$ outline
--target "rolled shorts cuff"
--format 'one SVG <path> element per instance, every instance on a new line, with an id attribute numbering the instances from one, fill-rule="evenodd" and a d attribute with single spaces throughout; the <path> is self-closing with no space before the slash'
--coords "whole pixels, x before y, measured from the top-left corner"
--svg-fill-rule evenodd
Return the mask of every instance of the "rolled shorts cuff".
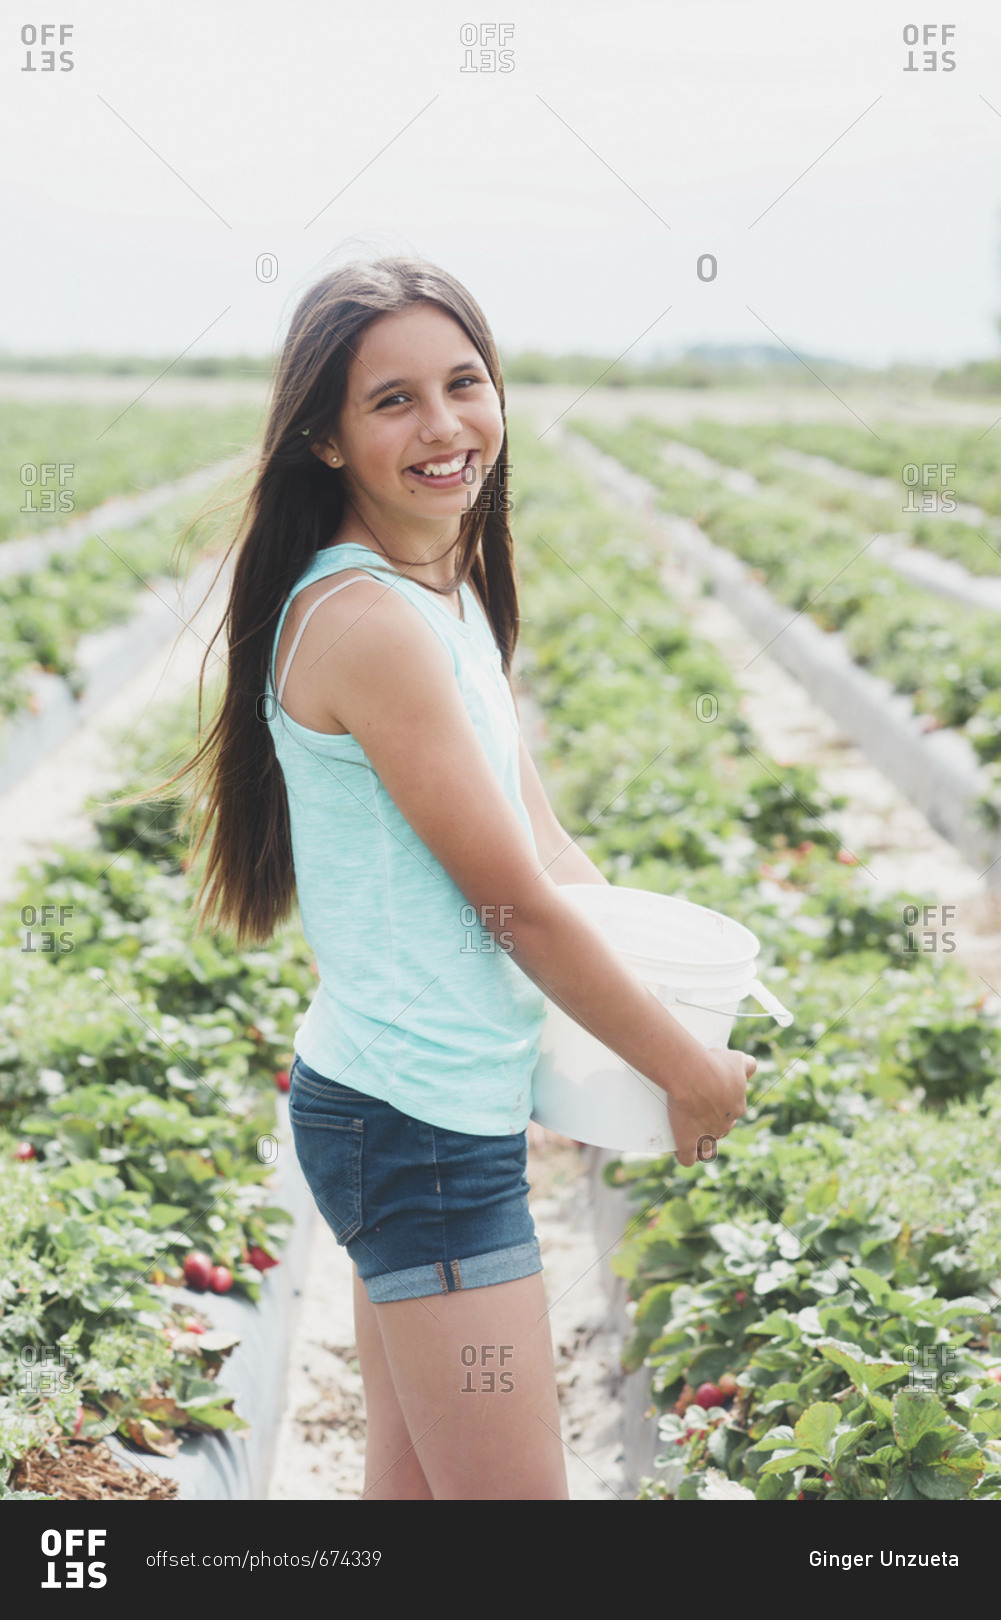
<path id="1" fill-rule="evenodd" d="M 538 1240 L 534 1237 L 531 1242 L 462 1259 L 423 1265 L 400 1271 L 390 1271 L 362 1279 L 371 1302 L 379 1303 L 438 1294 L 514 1280 L 540 1272 L 543 1268 Z"/>

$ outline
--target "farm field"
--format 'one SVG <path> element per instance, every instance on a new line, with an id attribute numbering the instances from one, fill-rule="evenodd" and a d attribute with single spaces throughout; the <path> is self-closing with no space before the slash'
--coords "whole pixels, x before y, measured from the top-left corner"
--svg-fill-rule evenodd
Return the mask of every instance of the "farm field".
<path id="1" fill-rule="evenodd" d="M 955 603 L 904 579 L 888 563 L 866 555 L 879 532 L 843 502 L 836 511 L 814 493 L 787 490 L 779 480 L 753 495 L 738 493 L 707 474 L 678 465 L 663 455 L 666 437 L 660 425 L 638 420 L 626 428 L 613 429 L 581 418 L 571 423 L 595 444 L 654 485 L 662 510 L 692 518 L 712 541 L 739 557 L 782 604 L 809 615 L 822 630 L 841 630 L 857 664 L 887 679 L 895 690 L 909 697 L 926 731 L 950 727 L 966 737 L 982 765 L 990 769 L 990 785 L 981 804 L 984 822 L 996 826 L 1001 771 L 1001 642 L 996 611 Z"/>
<path id="2" fill-rule="evenodd" d="M 773 759 L 742 715 L 737 677 L 665 594 L 643 522 L 615 508 L 523 419 L 511 420 L 517 553 L 522 595 L 521 675 L 544 720 L 541 758 L 557 814 L 612 881 L 688 898 L 742 920 L 762 940 L 762 975 L 796 1016 L 790 1029 L 740 1035 L 758 1061 L 748 1114 L 714 1160 L 687 1171 L 668 1159 L 618 1162 L 607 1175 L 637 1197 L 632 1233 L 612 1260 L 634 1307 L 623 1366 L 650 1379 L 664 1464 L 641 1487 L 644 1498 L 933 1500 L 1001 1497 L 1001 1185 L 993 1146 L 1001 1116 L 1001 1033 L 990 988 L 906 923 L 914 893 L 872 896 L 832 824 L 840 805 L 810 769 Z M 199 1335 L 170 1305 L 186 1254 L 204 1249 L 248 1300 L 261 1289 L 255 1250 L 280 1259 L 287 1222 L 269 1200 L 267 1171 L 253 1145 L 274 1126 L 275 1076 L 288 1067 L 293 1029 L 313 988 L 309 952 L 293 927 L 266 951 L 238 953 L 223 940 L 195 939 L 188 905 L 194 878 L 174 826 L 180 802 L 99 813 L 90 848 L 53 850 L 4 910 L 0 1152 L 10 1166 L 0 1207 L 0 1273 L 8 1304 L 0 1346 L 0 1495 L 24 1488 L 26 1454 L 114 1431 L 155 1458 L 196 1432 L 237 1432 L 255 1413 L 235 1410 L 225 1390 L 226 1335 L 212 1332 L 210 1292 Z M 849 560 L 862 518 L 776 480 L 745 502 L 661 458 L 662 423 L 588 431 L 763 573 L 777 595 L 799 607 L 819 584 L 829 619 L 856 636 L 857 657 L 896 671 L 936 723 L 963 729 L 988 764 L 1001 756 L 988 739 L 1001 688 L 985 617 L 934 613 L 884 570 Z M 106 624 L 128 607 L 120 573 L 80 550 L 65 601 Z M 192 702 L 159 715 L 133 758 L 123 754 L 122 784 L 148 773 L 194 729 Z M 170 469 L 137 453 L 106 479 L 105 494 L 204 464 L 179 432 Z M 23 909 L 72 906 L 72 949 L 24 949 Z M 165 511 L 131 539 L 135 571 L 157 570 L 186 513 Z M 762 445 L 701 426 L 687 440 L 728 466 L 761 467 Z M 22 669 L 52 661 L 42 633 L 56 609 L 10 624 Z M 54 1392 L 24 1380 L 25 1349 L 57 1348 L 62 1376 Z M 214 440 L 213 457 L 241 448 L 235 420 Z M 837 456 L 817 423 L 811 453 Z M 846 581 L 828 595 L 817 560 Z M 706 693 L 716 700 L 712 724 L 699 717 Z"/>
<path id="3" fill-rule="evenodd" d="M 833 429 L 824 424 L 780 421 L 770 424 L 724 424 L 704 418 L 656 432 L 668 457 L 682 444 L 749 474 L 770 492 L 805 499 L 833 512 L 843 512 L 958 561 L 975 574 L 1001 574 L 1001 525 L 997 520 L 1001 490 L 997 448 L 981 429 L 921 428 L 881 422 L 878 442 L 862 430 Z"/>
<path id="4" fill-rule="evenodd" d="M 90 512 L 110 497 L 137 493 L 232 457 L 250 440 L 260 420 L 260 406 L 251 403 L 219 409 L 186 407 L 175 409 L 143 403 L 66 401 L 29 402 L 4 399 L 0 387 L 0 440 L 5 452 L 0 473 L 0 540 L 32 534 L 67 521 L 67 514 Z M 129 401 L 139 394 L 142 386 L 133 378 Z"/>

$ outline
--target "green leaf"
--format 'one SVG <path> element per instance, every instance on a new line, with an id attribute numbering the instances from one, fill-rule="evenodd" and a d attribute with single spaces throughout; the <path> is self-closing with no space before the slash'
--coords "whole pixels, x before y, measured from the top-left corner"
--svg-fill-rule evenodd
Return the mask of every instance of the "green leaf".
<path id="1" fill-rule="evenodd" d="M 960 1429 L 957 1438 L 948 1445 L 941 1458 L 934 1466 L 912 1468 L 912 1478 L 922 1495 L 931 1499 L 957 1499 L 968 1496 L 984 1471 L 985 1459 L 973 1438 Z"/>
<path id="2" fill-rule="evenodd" d="M 812 1214 L 818 1213 L 828 1208 L 836 1200 L 839 1190 L 839 1179 L 836 1173 L 832 1172 L 823 1180 L 814 1184 L 808 1189 L 803 1201 L 806 1209 Z"/>
<path id="3" fill-rule="evenodd" d="M 851 1453 L 877 1426 L 874 1422 L 868 1421 L 858 1426 L 844 1431 L 836 1437 L 833 1450 L 833 1458 L 836 1463 L 841 1461 Z"/>
<path id="4" fill-rule="evenodd" d="M 191 1426 L 197 1430 L 202 1427 L 236 1432 L 250 1429 L 250 1424 L 226 1406 L 205 1406 L 197 1408 L 197 1416 L 192 1416 Z"/>
<path id="5" fill-rule="evenodd" d="M 692 1356 L 688 1364 L 688 1382 L 695 1387 L 704 1382 L 713 1382 L 730 1367 L 733 1357 L 732 1347 L 724 1344 L 705 1344 Z"/>
<path id="6" fill-rule="evenodd" d="M 831 1402 L 820 1402 L 811 1406 L 803 1413 L 795 1424 L 794 1437 L 802 1449 L 813 1450 L 826 1459 L 829 1454 L 830 1441 L 841 1419 L 840 1408 Z"/>
<path id="7" fill-rule="evenodd" d="M 792 1427 L 788 1425 L 779 1425 L 770 1429 L 758 1442 L 754 1449 L 758 1451 L 771 1450 L 782 1447 L 790 1447 L 794 1439 L 794 1433 Z"/>
<path id="8" fill-rule="evenodd" d="M 670 1317 L 674 1290 L 671 1285 L 658 1285 L 649 1289 L 642 1295 L 633 1318 L 634 1330 L 650 1333 L 658 1332 Z"/>
<path id="9" fill-rule="evenodd" d="M 892 1472 L 887 1495 L 889 1500 L 922 1500 L 922 1496 L 913 1482 L 909 1470 L 905 1467 L 899 1467 Z"/>
<path id="10" fill-rule="evenodd" d="M 795 1451 L 771 1459 L 763 1465 L 760 1471 L 762 1475 L 771 1474 L 779 1474 L 793 1471 L 796 1467 L 805 1466 L 817 1468 L 819 1464 L 817 1453 L 801 1451 Z"/>
<path id="11" fill-rule="evenodd" d="M 891 1292 L 891 1286 L 885 1279 L 866 1267 L 856 1267 L 851 1270 L 851 1277 L 861 1285 L 872 1300 L 878 1305 L 882 1304 Z"/>
<path id="12" fill-rule="evenodd" d="M 890 1399 L 872 1391 L 867 1398 L 870 1408 L 888 1424 L 892 1423 L 892 1403 Z"/>
<path id="13" fill-rule="evenodd" d="M 892 1414 L 894 1436 L 900 1449 L 905 1452 L 912 1451 L 924 1435 L 941 1428 L 952 1426 L 945 1410 L 937 1396 L 932 1391 L 916 1388 L 906 1388 L 897 1392 L 893 1399 Z"/>
<path id="14" fill-rule="evenodd" d="M 855 1387 L 864 1393 L 869 1393 L 907 1374 L 910 1370 L 908 1363 L 869 1356 L 855 1345 L 834 1339 L 820 1340 L 817 1347 L 823 1355 L 845 1370 Z"/>
<path id="15" fill-rule="evenodd" d="M 865 1455 L 861 1460 L 867 1463 L 882 1465 L 894 1464 L 900 1460 L 902 1455 L 899 1449 L 893 1445 L 885 1445 Z"/>
<path id="16" fill-rule="evenodd" d="M 746 1331 L 750 1335 L 766 1334 L 771 1336 L 796 1333 L 796 1323 L 789 1313 L 783 1310 L 774 1310 L 765 1318 L 761 1321 L 750 1324 Z"/>

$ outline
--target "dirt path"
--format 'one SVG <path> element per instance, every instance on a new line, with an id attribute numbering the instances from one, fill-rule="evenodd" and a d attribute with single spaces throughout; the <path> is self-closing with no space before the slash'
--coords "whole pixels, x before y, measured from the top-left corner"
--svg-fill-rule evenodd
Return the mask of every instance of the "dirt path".
<path id="1" fill-rule="evenodd" d="M 220 586 L 186 628 L 179 621 L 175 640 L 160 648 L 140 670 L 55 750 L 43 758 L 0 798 L 0 822 L 4 832 L 0 845 L 0 895 L 12 892 L 18 866 L 46 855 L 55 843 L 86 844 L 94 841 L 91 819 L 83 808 L 88 795 L 109 796 L 122 787 L 122 743 L 137 729 L 141 729 L 147 713 L 163 702 L 177 701 L 195 689 L 205 646 L 223 613 L 224 588 Z"/>

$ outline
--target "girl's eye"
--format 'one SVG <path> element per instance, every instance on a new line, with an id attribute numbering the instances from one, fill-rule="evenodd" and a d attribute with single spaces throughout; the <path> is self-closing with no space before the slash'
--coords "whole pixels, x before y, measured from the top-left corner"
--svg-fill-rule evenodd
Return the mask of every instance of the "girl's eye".
<path id="1" fill-rule="evenodd" d="M 386 406 L 390 406 L 399 401 L 405 401 L 406 397 L 403 393 L 398 393 L 393 395 L 388 396 L 381 401 L 378 408 L 381 409 Z M 482 383 L 483 379 L 473 375 L 457 378 L 451 386 L 454 387 L 461 383 L 472 384 L 478 384 Z"/>

